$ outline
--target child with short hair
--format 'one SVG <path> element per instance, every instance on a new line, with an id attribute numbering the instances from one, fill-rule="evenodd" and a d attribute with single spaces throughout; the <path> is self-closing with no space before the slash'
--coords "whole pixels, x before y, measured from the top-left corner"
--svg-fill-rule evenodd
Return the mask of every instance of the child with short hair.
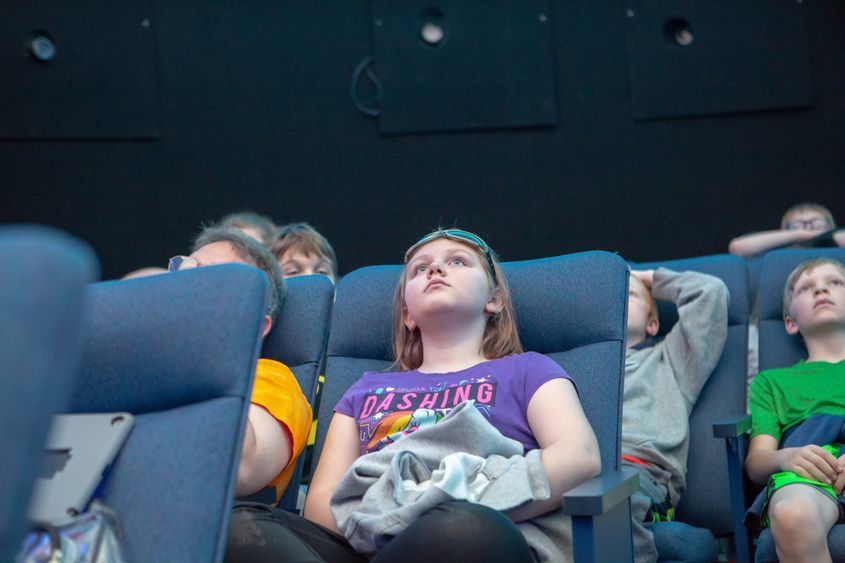
<path id="1" fill-rule="evenodd" d="M 269 247 L 278 259 L 284 278 L 302 275 L 321 274 L 327 276 L 336 284 L 338 273 L 338 266 L 335 251 L 324 236 L 306 222 L 286 224 L 280 228 L 278 236 Z"/>
<path id="2" fill-rule="evenodd" d="M 792 271 L 785 283 L 783 313 L 786 332 L 803 338 L 809 356 L 794 366 L 763 371 L 752 382 L 749 401 L 752 418 L 751 440 L 745 464 L 749 477 L 755 482 L 768 484 L 748 513 L 759 517 L 763 526 L 770 526 L 780 561 L 832 561 L 826 540 L 832 525 L 845 521 L 842 492 L 845 482 L 845 455 L 840 451 L 845 408 L 845 264 L 827 257 L 803 262 Z"/>
<path id="3" fill-rule="evenodd" d="M 632 498 L 632 513 L 636 561 L 657 561 L 657 554 L 649 524 L 656 521 L 674 519 L 674 508 L 684 491 L 689 443 L 689 417 L 702 389 L 719 361 L 727 336 L 729 293 L 723 282 L 713 276 L 696 272 L 677 272 L 664 268 L 654 270 L 632 271 L 629 284 L 626 364 L 623 403 L 622 440 L 622 466 L 640 473 L 640 489 Z M 676 303 L 679 320 L 660 342 L 653 340 L 660 330 L 655 298 Z"/>
<path id="4" fill-rule="evenodd" d="M 836 225 L 831 212 L 827 208 L 820 204 L 812 202 L 802 202 L 791 207 L 785 212 L 781 220 L 780 229 L 748 234 L 733 239 L 729 245 L 729 252 L 742 257 L 750 257 L 759 255 L 774 249 L 791 246 L 845 246 L 845 232 L 836 231 Z"/>
<path id="5" fill-rule="evenodd" d="M 216 226 L 221 228 L 234 229 L 240 231 L 258 241 L 266 247 L 269 247 L 278 235 L 279 228 L 269 217 L 250 211 L 242 211 L 240 212 L 230 213 L 221 218 L 219 222 Z"/>
<path id="6" fill-rule="evenodd" d="M 507 281 L 491 248 L 478 236 L 455 228 L 429 233 L 408 249 L 395 295 L 394 326 L 396 362 L 392 372 L 366 372 L 338 402 L 305 505 L 305 519 L 277 511 L 271 514 L 248 506 L 235 510 L 230 528 L 227 561 L 292 560 L 299 556 L 316 561 L 366 560 L 339 533 L 336 502 L 345 498 L 342 488 L 353 465 L 373 459 L 397 441 L 408 444 L 443 430 L 453 414 L 468 413 L 480 419 L 485 427 L 521 444 L 524 455 L 509 459 L 535 462 L 536 474 L 547 480 L 549 495 L 503 513 L 481 504 L 459 501 L 442 502 L 401 528 L 394 527 L 393 537 L 373 556 L 372 561 L 476 561 L 488 559 L 528 563 L 535 553 L 515 523 L 564 516 L 558 512 L 562 494 L 600 471 L 599 445 L 580 405 L 574 383 L 559 365 L 542 354 L 524 353 L 518 336 Z M 565 547 L 548 536 L 558 530 L 565 535 L 565 522 L 555 527 L 550 524 L 537 533 L 547 550 L 544 561 L 566 561 Z M 451 444 L 483 439 L 467 429 L 453 434 L 439 446 L 448 450 Z M 471 394 L 475 401 L 457 403 L 459 397 Z M 431 394 L 439 398 L 436 406 L 428 404 Z"/>

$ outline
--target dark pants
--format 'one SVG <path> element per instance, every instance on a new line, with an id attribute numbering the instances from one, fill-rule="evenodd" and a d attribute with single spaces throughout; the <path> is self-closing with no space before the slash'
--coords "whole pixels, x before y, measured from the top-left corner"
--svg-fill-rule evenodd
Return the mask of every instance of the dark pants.
<path id="1" fill-rule="evenodd" d="M 453 560 L 466 562 L 483 561 L 499 561 L 513 563 L 527 563 L 531 561 L 531 551 L 517 526 L 501 512 L 479 505 L 463 502 L 450 502 L 438 506 L 424 514 L 393 539 L 372 558 L 374 562 L 401 561 L 405 563 L 428 563 Z M 366 557 L 356 552 L 343 537 L 320 525 L 293 514 L 254 503 L 237 503 L 232 512 L 225 562 L 278 561 L 304 563 L 326 563 L 368 561 Z"/>

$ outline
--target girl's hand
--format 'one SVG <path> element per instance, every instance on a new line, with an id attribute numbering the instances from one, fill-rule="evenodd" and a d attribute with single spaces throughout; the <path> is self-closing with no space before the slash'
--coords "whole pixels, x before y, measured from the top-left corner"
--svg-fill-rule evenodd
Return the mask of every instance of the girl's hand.
<path id="1" fill-rule="evenodd" d="M 798 448 L 785 448 L 782 451 L 784 455 L 783 471 L 792 471 L 801 476 L 831 485 L 838 482 L 842 474 L 842 468 L 839 461 L 825 449 L 816 445 L 808 445 Z"/>

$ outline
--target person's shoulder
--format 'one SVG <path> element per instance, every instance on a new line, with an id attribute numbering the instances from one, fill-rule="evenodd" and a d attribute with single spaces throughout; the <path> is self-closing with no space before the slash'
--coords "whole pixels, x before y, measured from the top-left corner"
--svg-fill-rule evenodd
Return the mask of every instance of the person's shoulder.
<path id="1" fill-rule="evenodd" d="M 755 377 L 755 381 L 759 379 L 762 382 L 775 382 L 793 378 L 793 377 L 806 374 L 817 373 L 819 370 L 817 363 L 809 363 L 802 360 L 794 365 L 767 369 L 760 372 Z"/>
<path id="2" fill-rule="evenodd" d="M 256 367 L 256 372 L 272 376 L 289 376 L 293 377 L 293 372 L 288 366 L 279 361 L 267 358 L 259 358 Z"/>
<path id="3" fill-rule="evenodd" d="M 528 369 L 564 372 L 563 368 L 555 361 L 547 355 L 532 351 L 506 356 L 501 360 L 507 360 L 513 365 L 522 367 Z"/>

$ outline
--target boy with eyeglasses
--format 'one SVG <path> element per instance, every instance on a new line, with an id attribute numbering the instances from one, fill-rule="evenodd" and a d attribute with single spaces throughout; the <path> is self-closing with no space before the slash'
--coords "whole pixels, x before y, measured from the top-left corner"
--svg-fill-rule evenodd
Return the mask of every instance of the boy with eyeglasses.
<path id="1" fill-rule="evenodd" d="M 267 502 L 273 505 L 279 501 L 291 477 L 297 458 L 305 447 L 312 420 L 311 405 L 304 396 L 291 370 L 283 364 L 273 360 L 261 358 L 257 364 L 242 452 L 237 478 L 236 497 L 247 497 L 268 489 Z M 277 262 L 271 252 L 255 239 L 235 229 L 212 227 L 203 230 L 195 241 L 190 255 L 171 258 L 168 269 L 172 272 L 229 263 L 239 263 L 259 268 L 267 276 L 270 289 L 262 336 L 266 337 L 277 318 L 285 293 L 285 285 Z"/>
<path id="2" fill-rule="evenodd" d="M 825 207 L 820 204 L 811 202 L 803 202 L 789 208 L 782 217 L 780 229 L 749 234 L 738 237 L 732 240 L 729 245 L 729 252 L 742 257 L 750 257 L 759 255 L 774 249 L 792 246 L 845 246 L 845 231 L 838 231 L 831 212 Z"/>

